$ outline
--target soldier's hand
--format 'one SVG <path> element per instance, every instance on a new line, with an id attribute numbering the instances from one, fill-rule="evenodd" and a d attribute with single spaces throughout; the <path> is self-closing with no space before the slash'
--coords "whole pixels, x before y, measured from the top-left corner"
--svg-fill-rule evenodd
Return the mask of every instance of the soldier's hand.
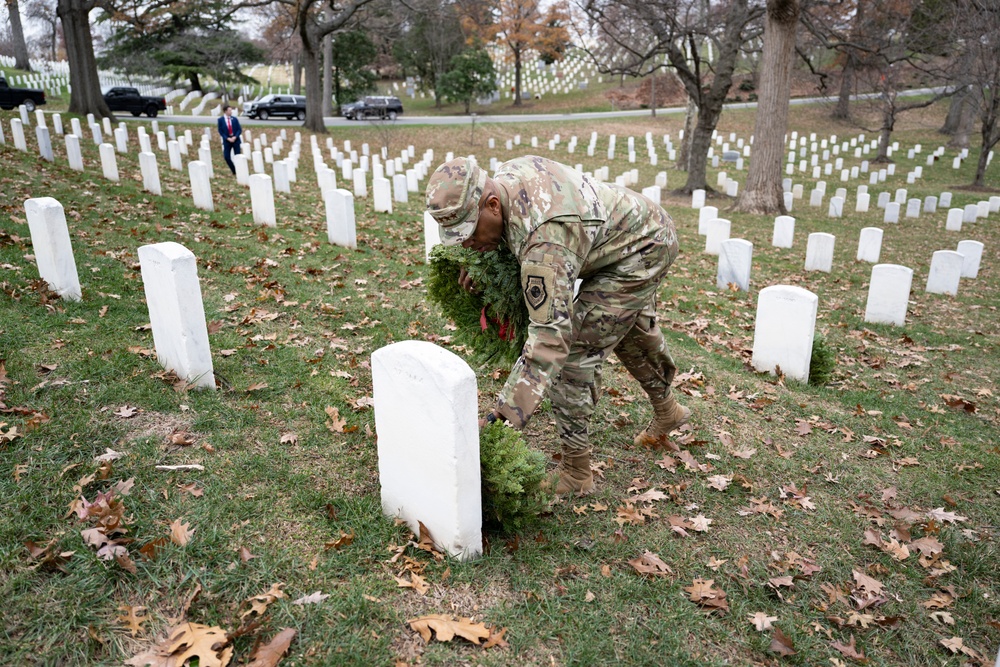
<path id="1" fill-rule="evenodd" d="M 459 285 L 466 291 L 472 294 L 478 294 L 479 291 L 472 279 L 469 275 L 465 268 L 461 268 L 458 278 Z"/>

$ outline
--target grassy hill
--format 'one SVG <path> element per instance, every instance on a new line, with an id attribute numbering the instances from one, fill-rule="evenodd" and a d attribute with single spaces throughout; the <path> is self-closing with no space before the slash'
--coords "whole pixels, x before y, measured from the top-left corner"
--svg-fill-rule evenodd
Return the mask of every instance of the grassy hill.
<path id="1" fill-rule="evenodd" d="M 944 232 L 944 212 L 883 226 L 880 209 L 835 220 L 808 206 L 808 194 L 795 203 L 795 247 L 771 248 L 771 218 L 725 213 L 726 199 L 711 200 L 732 222 L 732 235 L 755 243 L 751 293 L 715 289 L 716 258 L 705 255 L 689 199 L 667 195 L 664 204 L 677 223 L 682 251 L 660 293 L 661 324 L 680 368 L 679 397 L 695 414 L 679 441 L 691 456 L 635 449 L 631 439 L 651 416 L 641 389 L 612 359 L 592 433 L 601 476 L 595 496 L 566 499 L 523 535 L 489 535 L 486 556 L 469 564 L 434 557 L 407 530 L 380 515 L 369 357 L 390 342 L 416 338 L 449 346 L 449 326 L 425 300 L 420 194 L 390 214 L 374 214 L 370 200 L 357 201 L 358 251 L 330 246 L 306 137 L 293 195 L 277 194 L 278 228 L 254 227 L 248 191 L 236 184 L 213 147 L 215 214 L 192 208 L 188 178 L 159 156 L 163 198 L 142 192 L 136 153 L 119 156 L 120 185 L 101 179 L 96 146 L 83 140 L 88 173 L 70 171 L 58 139 L 55 165 L 12 149 L 7 112 L 0 178 L 0 469 L 0 594 L 6 602 L 0 656 L 2 664 L 118 665 L 149 647 L 182 619 L 234 633 L 235 664 L 246 664 L 256 643 L 289 626 L 299 632 L 283 665 L 337 665 L 860 664 L 954 665 L 987 664 L 1000 639 L 997 567 L 1000 339 L 1000 241 L 996 215 L 959 233 Z M 192 392 L 156 364 L 136 248 L 161 241 L 178 241 L 196 254 L 219 391 Z M 486 138 L 540 137 L 538 153 L 593 169 L 607 162 L 565 153 L 567 137 L 600 133 L 597 155 L 604 156 L 609 133 L 618 133 L 619 152 L 610 174 L 638 166 L 641 185 L 650 185 L 658 169 L 625 161 L 625 138 L 678 133 L 681 117 L 532 125 L 478 125 L 471 145 L 469 129 L 352 127 L 331 133 L 338 145 L 432 148 L 439 163 L 446 151 L 505 159 L 514 153 L 486 150 Z M 757 292 L 772 283 L 800 285 L 819 295 L 818 329 L 837 353 L 833 380 L 823 388 L 786 382 L 748 370 Z M 81 303 L 61 302 L 38 278 L 22 202 L 52 195 L 65 206 L 83 291 Z M 854 261 L 859 230 L 870 225 L 885 229 L 881 261 L 906 265 L 915 271 L 907 326 L 899 329 L 862 322 L 871 265 Z M 956 207 L 984 197 L 959 188 L 972 179 L 973 158 L 954 173 L 950 153 L 910 187 L 901 175 L 944 141 L 935 132 L 941 108 L 909 118 L 896 135 L 904 150 L 886 190 L 907 186 L 911 197 L 952 190 Z M 92 525 L 69 510 L 126 480 L 135 484 L 120 500 L 129 561 L 101 560 L 81 532 Z M 957 298 L 923 293 L 931 254 L 970 237 L 987 245 L 978 279 L 963 281 Z M 448 614 L 491 625 L 496 647 L 422 640 L 406 621 L 427 614 Z M 805 236 L 817 230 L 837 235 L 833 273 L 804 272 Z M 790 130 L 848 137 L 859 130 L 827 120 L 822 110 L 793 108 Z M 559 450 L 550 413 L 542 411 L 525 432 L 531 445 L 551 454 Z M 509 369 L 478 367 L 481 410 L 488 410 Z M 749 136 L 752 112 L 726 112 L 719 130 Z M 649 551 L 670 566 L 661 576 L 641 576 L 633 563 Z M 94 460 L 109 448 L 124 455 L 108 464 Z M 292 603 L 317 591 L 329 596 L 314 604 Z M 564 140 L 551 155 L 544 146 L 556 131 Z M 904 149 L 918 142 L 924 152 L 907 162 Z M 205 469 L 169 471 L 157 467 L 195 464 Z"/>

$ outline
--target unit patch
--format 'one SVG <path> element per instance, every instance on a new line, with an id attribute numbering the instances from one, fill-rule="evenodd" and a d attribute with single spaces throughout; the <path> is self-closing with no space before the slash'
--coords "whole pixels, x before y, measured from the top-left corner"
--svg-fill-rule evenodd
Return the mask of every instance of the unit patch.
<path id="1" fill-rule="evenodd" d="M 552 302 L 552 293 L 554 286 L 554 269 L 548 266 L 536 265 L 528 265 L 523 268 L 522 278 L 524 298 L 529 311 L 529 316 L 532 321 L 539 322 L 547 322 L 551 320 Z"/>

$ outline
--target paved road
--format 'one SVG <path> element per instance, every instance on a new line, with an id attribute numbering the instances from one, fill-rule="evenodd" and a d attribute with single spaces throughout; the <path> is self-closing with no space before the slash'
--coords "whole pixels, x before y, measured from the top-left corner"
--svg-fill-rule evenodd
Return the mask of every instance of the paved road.
<path id="1" fill-rule="evenodd" d="M 403 115 L 395 121 L 351 121 L 337 117 L 325 117 L 326 127 L 347 127 L 372 126 L 387 123 L 398 125 L 467 125 L 473 122 L 496 123 L 564 122 L 578 120 L 598 120 L 620 118 L 649 117 L 652 112 L 647 109 L 603 112 L 591 112 L 556 114 L 484 114 L 473 116 L 421 116 Z M 205 116 L 162 115 L 158 118 L 161 122 L 209 125 L 214 128 L 217 119 Z M 263 121 L 240 117 L 241 125 L 250 126 L 302 127 L 302 121 L 271 119 Z M 803 105 L 832 102 L 832 98 L 824 97 L 792 98 L 790 105 Z M 924 88 L 900 92 L 898 96 L 907 97 L 932 94 L 940 91 L 944 88 Z M 686 107 L 668 107 L 656 109 L 657 116 L 683 114 Z M 755 109 L 757 102 L 725 104 L 726 109 Z M 877 93 L 852 96 L 854 100 L 877 98 Z M 147 117 L 134 118 L 130 116 L 119 117 L 127 121 L 149 122 Z"/>

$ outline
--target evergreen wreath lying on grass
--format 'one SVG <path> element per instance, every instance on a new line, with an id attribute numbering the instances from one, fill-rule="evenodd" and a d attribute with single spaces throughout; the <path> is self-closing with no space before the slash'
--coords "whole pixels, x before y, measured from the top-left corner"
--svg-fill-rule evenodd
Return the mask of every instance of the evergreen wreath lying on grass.
<path id="1" fill-rule="evenodd" d="M 480 447 L 483 524 L 485 528 L 505 532 L 517 532 L 531 525 L 546 508 L 551 498 L 546 472 L 546 456 L 541 452 L 529 448 L 519 431 L 499 420 L 485 426 L 480 433 Z"/>
<path id="2" fill-rule="evenodd" d="M 484 253 L 458 246 L 437 245 L 431 252 L 428 296 L 457 327 L 454 337 L 455 343 L 469 347 L 478 362 L 504 362 L 510 365 L 519 357 L 526 339 L 529 319 L 521 290 L 520 268 L 514 256 L 506 247 Z M 467 293 L 457 282 L 460 268 L 465 268 L 478 290 L 476 294 Z"/>

